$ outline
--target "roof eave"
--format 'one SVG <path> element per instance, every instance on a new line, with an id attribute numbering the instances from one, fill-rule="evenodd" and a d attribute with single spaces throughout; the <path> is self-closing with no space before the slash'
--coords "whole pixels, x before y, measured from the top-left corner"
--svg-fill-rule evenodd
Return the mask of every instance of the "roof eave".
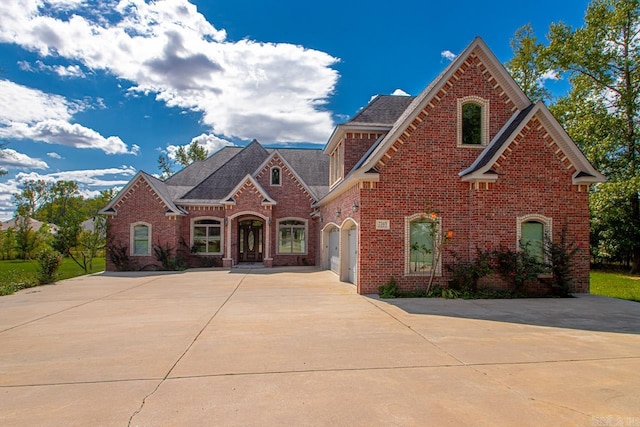
<path id="1" fill-rule="evenodd" d="M 333 151 L 338 143 L 348 131 L 361 132 L 387 132 L 392 129 L 392 125 L 388 124 L 372 123 L 351 123 L 347 122 L 347 123 L 337 125 L 331 135 L 323 151 L 324 154 L 330 155 Z"/>

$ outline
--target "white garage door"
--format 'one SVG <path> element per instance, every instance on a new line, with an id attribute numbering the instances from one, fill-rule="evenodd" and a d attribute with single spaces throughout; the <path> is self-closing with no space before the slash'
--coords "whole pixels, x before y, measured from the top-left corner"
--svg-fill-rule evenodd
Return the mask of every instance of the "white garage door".
<path id="1" fill-rule="evenodd" d="M 329 243 L 328 254 L 330 269 L 337 274 L 339 274 L 340 265 L 339 252 L 339 232 L 338 228 L 333 228 L 329 233 Z"/>

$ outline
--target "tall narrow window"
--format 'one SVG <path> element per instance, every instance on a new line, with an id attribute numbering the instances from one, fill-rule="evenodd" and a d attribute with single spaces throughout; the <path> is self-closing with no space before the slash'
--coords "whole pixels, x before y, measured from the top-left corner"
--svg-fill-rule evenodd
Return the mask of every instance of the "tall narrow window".
<path id="1" fill-rule="evenodd" d="M 286 220 L 278 222 L 278 254 L 306 254 L 307 252 L 306 236 L 307 232 L 307 225 L 305 221 L 297 220 Z"/>
<path id="2" fill-rule="evenodd" d="M 272 186 L 280 186 L 281 184 L 281 169 L 278 167 L 272 167 L 271 170 L 271 178 L 270 182 Z"/>
<path id="3" fill-rule="evenodd" d="M 410 222 L 410 229 L 409 250 L 410 254 L 409 261 L 409 268 L 412 273 L 417 273 L 429 271 L 433 264 L 433 239 L 431 233 L 432 223 L 424 219 L 420 218 Z"/>
<path id="4" fill-rule="evenodd" d="M 477 96 L 466 96 L 457 100 L 457 145 L 461 147 L 481 147 L 486 146 L 489 142 L 489 101 Z"/>
<path id="5" fill-rule="evenodd" d="M 527 251 L 527 253 L 541 263 L 544 261 L 544 236 L 545 238 L 544 226 L 541 222 L 535 221 L 528 221 L 521 224 L 521 236 L 520 243 L 523 249 Z"/>
<path id="6" fill-rule="evenodd" d="M 193 222 L 192 237 L 193 235 L 193 252 L 200 254 L 218 254 L 222 253 L 222 232 L 221 221 L 214 219 L 198 219 Z"/>
<path id="7" fill-rule="evenodd" d="M 462 107 L 462 144 L 467 145 L 482 145 L 482 106 L 476 103 L 470 102 L 464 104 Z"/>
<path id="8" fill-rule="evenodd" d="M 149 224 L 144 224 L 139 223 L 131 225 L 131 254 L 136 255 L 143 256 L 150 255 L 151 228 Z"/>

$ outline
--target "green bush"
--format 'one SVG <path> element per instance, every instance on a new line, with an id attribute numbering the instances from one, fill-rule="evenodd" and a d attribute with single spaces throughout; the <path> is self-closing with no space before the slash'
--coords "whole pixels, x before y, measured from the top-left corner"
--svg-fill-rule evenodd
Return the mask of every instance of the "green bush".
<path id="1" fill-rule="evenodd" d="M 566 297 L 570 296 L 573 283 L 573 277 L 574 257 L 581 250 L 575 242 L 569 242 L 567 238 L 567 230 L 566 226 L 562 230 L 560 242 L 556 243 L 546 240 L 544 248 L 545 254 L 548 260 L 548 267 L 553 276 L 553 280 L 551 284 L 551 294 L 557 296 Z"/>
<path id="2" fill-rule="evenodd" d="M 511 284 L 511 292 L 515 295 L 523 295 L 525 290 L 525 286 L 528 281 L 535 279 L 545 271 L 544 265 L 540 263 L 537 259 L 529 254 L 525 245 L 520 251 L 513 251 L 505 247 L 501 247 L 493 252 L 493 256 L 497 271 L 505 280 Z"/>
<path id="3" fill-rule="evenodd" d="M 382 298 L 395 298 L 399 296 L 399 292 L 395 278 L 391 276 L 388 282 L 384 285 L 379 286 L 378 291 L 379 289 L 379 296 Z"/>
<path id="4" fill-rule="evenodd" d="M 51 249 L 44 249 L 37 254 L 36 259 L 38 264 L 37 277 L 38 284 L 46 284 L 54 282 L 57 276 L 57 271 L 62 262 L 62 255 L 58 252 Z"/>
<path id="5" fill-rule="evenodd" d="M 458 291 L 475 293 L 478 289 L 478 281 L 482 278 L 494 272 L 491 266 L 491 252 L 486 251 L 476 248 L 476 257 L 471 261 L 462 261 L 456 252 L 452 253 L 454 260 L 452 264 L 448 264 L 444 267 L 451 273 L 451 277 L 449 281 L 449 288 Z"/>
<path id="6" fill-rule="evenodd" d="M 186 269 L 186 264 L 183 258 L 179 255 L 173 256 L 173 248 L 168 243 L 163 246 L 159 244 L 154 245 L 153 248 L 156 259 L 160 262 L 162 266 L 162 270 L 171 271 L 180 271 Z"/>

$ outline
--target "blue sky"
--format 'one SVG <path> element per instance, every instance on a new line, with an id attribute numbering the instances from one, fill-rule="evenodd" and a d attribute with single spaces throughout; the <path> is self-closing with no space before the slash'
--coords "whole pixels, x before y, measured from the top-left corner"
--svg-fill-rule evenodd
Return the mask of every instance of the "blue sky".
<path id="1" fill-rule="evenodd" d="M 227 144 L 244 145 L 254 138 L 269 146 L 323 146 L 336 124 L 345 121 L 377 94 L 390 94 L 398 90 L 415 96 L 448 64 L 447 53 L 459 54 L 476 36 L 481 36 L 502 62 L 511 58 L 510 40 L 518 27 L 530 22 L 542 40 L 551 22 L 563 21 L 574 26 L 581 26 L 588 0 L 540 0 L 523 7 L 506 0 L 441 2 L 411 0 L 395 2 L 373 0 L 366 2 L 326 0 L 317 3 L 294 0 L 267 1 L 125 0 L 3 0 L 0 4 L 0 140 L 7 144 L 0 155 L 0 167 L 10 172 L 0 179 L 0 219 L 9 219 L 15 210 L 10 197 L 25 179 L 76 180 L 87 198 L 106 188 L 121 188 L 139 169 L 158 174 L 157 158 L 196 138 L 212 152 Z M 548 82 L 556 92 L 566 90 L 566 82 Z"/>

